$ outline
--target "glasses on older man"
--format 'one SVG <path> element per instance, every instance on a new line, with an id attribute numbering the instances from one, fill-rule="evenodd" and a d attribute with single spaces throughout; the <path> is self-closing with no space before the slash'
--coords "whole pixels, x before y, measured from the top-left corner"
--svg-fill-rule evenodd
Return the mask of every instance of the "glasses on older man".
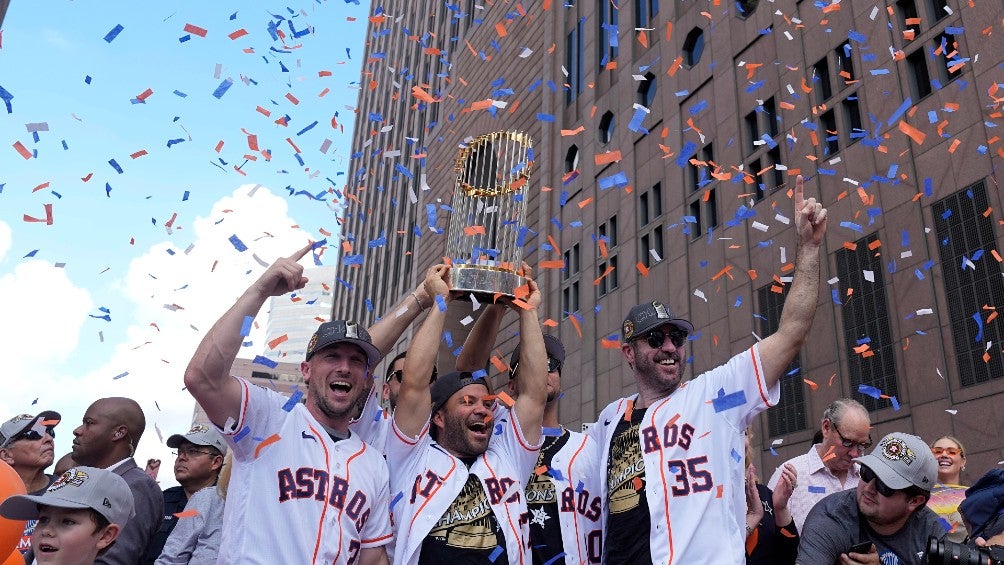
<path id="1" fill-rule="evenodd" d="M 29 429 L 14 437 L 12 442 L 21 440 L 36 441 L 42 439 L 43 435 L 38 431 L 34 429 Z M 47 426 L 44 433 L 53 438 L 55 437 L 54 427 Z"/>
<path id="2" fill-rule="evenodd" d="M 194 457 L 199 454 L 212 456 L 215 455 L 212 451 L 202 450 L 192 447 L 182 447 L 176 451 L 171 453 L 176 457 L 184 456 L 186 459 Z"/>
<path id="3" fill-rule="evenodd" d="M 842 446 L 849 449 L 856 446 L 862 451 L 869 449 L 873 444 L 870 433 L 867 442 L 859 442 L 847 439 L 841 433 L 835 423 L 831 421 L 831 425 L 838 435 L 841 441 Z"/>
<path id="4" fill-rule="evenodd" d="M 668 337 L 675 347 L 680 349 L 685 343 L 688 336 L 687 332 L 676 328 L 672 328 L 667 333 L 657 329 L 648 332 L 635 339 L 644 339 L 652 349 L 656 349 L 661 348 Z"/>

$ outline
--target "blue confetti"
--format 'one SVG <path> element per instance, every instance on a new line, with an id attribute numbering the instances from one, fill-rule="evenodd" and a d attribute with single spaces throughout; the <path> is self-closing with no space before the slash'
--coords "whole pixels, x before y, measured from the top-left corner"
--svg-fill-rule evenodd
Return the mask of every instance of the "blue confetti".
<path id="1" fill-rule="evenodd" d="M 867 396 L 877 399 L 881 399 L 881 392 L 878 388 L 868 385 L 862 384 L 858 386 L 858 392 Z"/>
<path id="2" fill-rule="evenodd" d="M 117 380 L 122 378 L 128 375 L 130 373 L 127 371 L 113 377 L 113 380 Z"/>
<path id="3" fill-rule="evenodd" d="M 120 165 L 119 165 L 115 159 L 110 159 L 108 162 L 111 167 L 119 174 L 123 174 L 123 170 Z"/>
<path id="4" fill-rule="evenodd" d="M 818 494 L 825 494 L 826 492 L 826 488 L 821 486 L 809 485 L 807 488 L 808 492 Z"/>
<path id="5" fill-rule="evenodd" d="M 912 105 L 912 99 L 908 96 L 892 115 L 888 120 L 887 125 L 892 126 Z"/>
<path id="6" fill-rule="evenodd" d="M 977 333 L 975 337 L 975 342 L 979 343 L 983 340 L 984 326 L 981 314 L 978 311 L 971 316 L 977 325 Z"/>
<path id="7" fill-rule="evenodd" d="M 245 316 L 240 333 L 240 335 L 245 337 L 249 335 L 253 324 L 254 318 L 253 316 Z"/>
<path id="8" fill-rule="evenodd" d="M 0 98 L 4 101 L 8 114 L 12 113 L 12 103 L 13 95 L 6 90 L 0 85 Z"/>
<path id="9" fill-rule="evenodd" d="M 117 24 L 104 36 L 104 40 L 109 43 L 110 43 L 125 29 L 121 24 Z"/>
<path id="10" fill-rule="evenodd" d="M 227 78 L 219 85 L 212 95 L 218 99 L 221 99 L 223 95 L 227 92 L 234 83 L 234 82 L 231 78 Z"/>
<path id="11" fill-rule="evenodd" d="M 900 405 L 896 396 L 895 395 L 890 398 L 894 411 L 899 411 L 900 409 Z"/>
<path id="12" fill-rule="evenodd" d="M 303 393 L 301 389 L 297 388 L 291 395 L 284 405 L 282 409 L 286 412 L 291 412 L 295 406 L 299 403 L 300 399 L 303 397 Z"/>
<path id="13" fill-rule="evenodd" d="M 742 462 L 743 458 L 743 456 L 737 452 L 738 451 L 734 448 L 733 447 L 730 454 L 733 460 L 737 462 Z"/>
<path id="14" fill-rule="evenodd" d="M 262 365 L 271 368 L 275 368 L 278 364 L 278 363 L 266 357 L 258 355 L 253 360 L 253 364 Z"/>
<path id="15" fill-rule="evenodd" d="M 392 512 L 396 504 L 404 498 L 404 493 L 399 491 L 391 502 L 390 507 L 390 508 Z"/>
<path id="16" fill-rule="evenodd" d="M 537 113 L 536 117 L 538 121 L 547 122 L 555 122 L 555 116 L 552 114 L 541 113 Z"/>
<path id="17" fill-rule="evenodd" d="M 240 240 L 236 234 L 230 236 L 229 240 L 234 247 L 238 252 L 243 252 L 247 250 L 246 245 Z"/>
<path id="18" fill-rule="evenodd" d="M 740 390 L 732 393 L 725 394 L 724 389 L 719 389 L 717 396 L 711 400 L 716 413 L 738 407 L 744 405 L 747 401 L 744 391 Z"/>
<path id="19" fill-rule="evenodd" d="M 505 550 L 500 546 L 496 546 L 493 550 L 489 555 L 490 562 L 494 563 L 502 554 Z"/>

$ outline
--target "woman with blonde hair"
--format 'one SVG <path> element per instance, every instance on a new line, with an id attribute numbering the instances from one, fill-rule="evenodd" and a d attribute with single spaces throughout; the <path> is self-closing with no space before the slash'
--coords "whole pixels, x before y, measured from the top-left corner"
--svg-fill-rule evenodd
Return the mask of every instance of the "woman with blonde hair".
<path id="1" fill-rule="evenodd" d="M 931 492 L 931 496 L 927 505 L 940 516 L 948 534 L 948 539 L 955 542 L 961 542 L 967 537 L 968 533 L 958 509 L 959 505 L 965 498 L 965 493 L 967 486 L 962 485 L 961 474 L 965 469 L 966 461 L 965 450 L 960 440 L 952 436 L 945 435 L 939 438 L 930 444 L 933 453 L 938 463 L 938 480 Z"/>

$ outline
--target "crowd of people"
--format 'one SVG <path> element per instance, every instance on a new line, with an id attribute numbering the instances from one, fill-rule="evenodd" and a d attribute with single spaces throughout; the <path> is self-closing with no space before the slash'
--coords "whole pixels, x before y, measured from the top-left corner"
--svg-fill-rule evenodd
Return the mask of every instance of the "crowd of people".
<path id="1" fill-rule="evenodd" d="M 764 486 L 750 457 L 753 418 L 780 400 L 779 380 L 809 333 L 818 299 L 820 248 L 826 229 L 826 210 L 813 198 L 805 198 L 801 176 L 793 193 L 798 247 L 794 271 L 777 331 L 690 381 L 683 378 L 686 346 L 695 328 L 659 300 L 631 307 L 621 326 L 621 351 L 638 393 L 608 404 L 585 434 L 562 427 L 557 413 L 566 348 L 558 338 L 543 334 L 539 317 L 542 295 L 529 270 L 515 296 L 499 299 L 478 317 L 451 370 L 440 374 L 437 362 L 448 311 L 459 294 L 449 288 L 449 264 L 433 265 L 420 286 L 369 329 L 345 319 L 322 323 L 310 339 L 301 369 L 307 390 L 302 403 L 228 374 L 242 344 L 241 327 L 269 298 L 300 290 L 306 283 L 299 261 L 312 246 L 274 262 L 206 333 L 184 374 L 185 385 L 213 423 L 170 436 L 167 445 L 177 450 L 173 471 L 179 486 L 162 490 L 132 459 L 146 424 L 140 405 L 127 398 L 103 398 L 91 404 L 74 432 L 73 449 L 52 475 L 54 430 L 62 417 L 53 411 L 15 417 L 0 426 L 0 457 L 16 471 L 27 491 L 1 502 L 0 516 L 27 521 L 21 545 L 26 563 L 313 563 L 360 564 L 509 563 L 523 565 L 670 563 L 786 564 L 922 563 L 931 538 L 989 546 L 1004 544 L 1004 471 L 992 470 L 970 488 L 960 484 L 966 460 L 962 443 L 947 435 L 928 444 L 915 435 L 893 431 L 873 445 L 868 410 L 850 398 L 834 401 L 822 414 L 820 438 L 805 454 L 780 464 Z M 509 360 L 508 387 L 495 388 L 485 369 L 505 314 L 518 316 L 519 340 Z M 420 315 L 425 315 L 406 352 L 388 361 L 383 377 L 374 378 L 376 367 Z"/>

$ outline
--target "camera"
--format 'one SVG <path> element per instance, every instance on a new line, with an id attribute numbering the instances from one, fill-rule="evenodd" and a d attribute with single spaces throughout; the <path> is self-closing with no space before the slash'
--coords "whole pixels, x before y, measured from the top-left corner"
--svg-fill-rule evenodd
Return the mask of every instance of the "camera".
<path id="1" fill-rule="evenodd" d="M 943 540 L 931 535 L 928 543 L 925 561 L 926 565 L 1004 565 L 1004 546 L 997 546 L 979 547 Z"/>

